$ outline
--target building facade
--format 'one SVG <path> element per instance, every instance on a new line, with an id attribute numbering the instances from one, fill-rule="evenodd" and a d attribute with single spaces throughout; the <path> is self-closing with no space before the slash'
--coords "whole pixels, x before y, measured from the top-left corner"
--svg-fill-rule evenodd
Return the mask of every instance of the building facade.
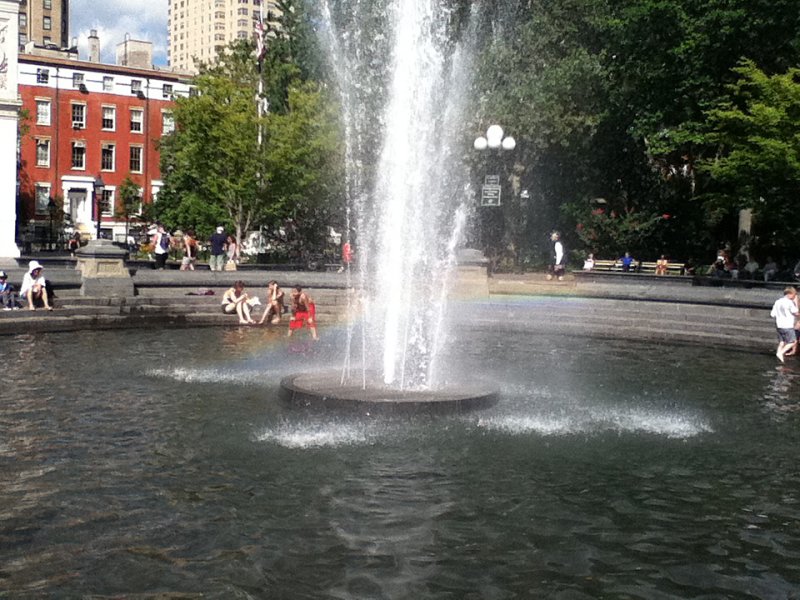
<path id="1" fill-rule="evenodd" d="M 172 113 L 175 98 L 190 95 L 191 78 L 169 72 L 79 61 L 65 54 L 58 57 L 20 54 L 18 67 L 19 93 L 27 119 L 27 132 L 21 139 L 19 167 L 18 235 L 46 239 L 48 226 L 52 235 L 53 219 L 83 233 L 84 237 L 95 237 L 99 217 L 103 237 L 117 240 L 124 239 L 128 220 L 117 193 L 119 187 L 128 176 L 139 187 L 141 203 L 154 202 L 162 185 L 159 164 L 158 141 L 175 128 Z"/>
<path id="2" fill-rule="evenodd" d="M 21 0 L 19 12 L 19 44 L 22 48 L 29 41 L 44 46 L 55 46 L 59 48 L 67 48 L 69 44 L 69 0 Z"/>
<path id="3" fill-rule="evenodd" d="M 169 0 L 168 19 L 168 64 L 175 69 L 196 74 L 200 64 L 213 62 L 220 51 L 231 42 L 238 39 L 253 39 L 256 24 L 263 10 L 264 21 L 273 21 L 280 13 L 275 0 L 260 0 Z"/>

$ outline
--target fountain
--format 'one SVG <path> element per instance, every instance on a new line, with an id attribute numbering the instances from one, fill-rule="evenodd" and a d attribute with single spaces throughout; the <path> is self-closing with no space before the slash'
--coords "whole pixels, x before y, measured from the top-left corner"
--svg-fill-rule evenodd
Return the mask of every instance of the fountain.
<path id="1" fill-rule="evenodd" d="M 345 350 L 345 363 L 341 371 L 287 376 L 283 387 L 292 400 L 308 403 L 316 399 L 381 404 L 479 406 L 495 400 L 495 393 L 484 385 L 449 384 L 438 356 L 445 339 L 445 306 L 457 250 L 463 243 L 471 198 L 467 168 L 460 159 L 472 52 L 469 17 L 437 0 L 387 0 L 344 4 L 333 0 L 323 3 L 325 41 L 339 88 L 346 135 L 347 190 L 351 217 L 347 231 L 354 230 L 359 265 L 354 277 L 355 299 L 350 308 L 361 310 L 365 325 L 351 328 Z"/>

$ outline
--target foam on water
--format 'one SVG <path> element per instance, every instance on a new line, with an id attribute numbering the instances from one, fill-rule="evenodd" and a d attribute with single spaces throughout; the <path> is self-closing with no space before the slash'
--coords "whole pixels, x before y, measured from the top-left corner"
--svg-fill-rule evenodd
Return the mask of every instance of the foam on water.
<path id="1" fill-rule="evenodd" d="M 636 408 L 612 407 L 608 408 L 589 408 L 583 411 L 575 410 L 570 414 L 504 414 L 482 417 L 478 421 L 478 427 L 515 435 L 525 435 L 533 433 L 548 436 L 565 436 L 609 431 L 619 433 L 646 433 L 674 439 L 686 439 L 714 431 L 711 425 L 701 417 L 671 412 Z"/>
<path id="2" fill-rule="evenodd" d="M 287 448 L 298 449 L 306 449 L 328 447 L 359 446 L 374 444 L 380 437 L 375 429 L 368 424 L 356 423 L 328 422 L 330 423 L 285 423 L 272 427 L 266 428 L 255 436 L 256 441 L 273 443 Z"/>
<path id="3" fill-rule="evenodd" d="M 187 383 L 220 383 L 241 385 L 264 384 L 268 382 L 269 378 L 265 376 L 265 370 L 232 370 L 228 367 L 206 368 L 173 367 L 169 368 L 149 369 L 145 374 L 150 377 L 170 379 Z"/>

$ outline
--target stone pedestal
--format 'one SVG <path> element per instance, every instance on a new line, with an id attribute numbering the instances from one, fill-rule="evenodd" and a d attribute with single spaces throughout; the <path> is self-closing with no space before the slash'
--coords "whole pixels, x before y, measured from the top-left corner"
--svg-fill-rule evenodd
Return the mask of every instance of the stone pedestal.
<path id="1" fill-rule="evenodd" d="M 450 296 L 459 299 L 474 299 L 483 298 L 488 299 L 489 295 L 488 265 L 489 261 L 480 250 L 472 249 L 462 249 L 457 252 L 457 265 L 453 281 L 450 290 Z"/>
<path id="2" fill-rule="evenodd" d="M 109 240 L 102 239 L 91 241 L 85 246 L 77 250 L 78 268 L 82 274 L 82 285 L 80 290 L 81 296 L 104 297 L 130 297 L 135 295 L 135 287 L 125 262 L 128 255 L 127 251 L 115 245 Z"/>

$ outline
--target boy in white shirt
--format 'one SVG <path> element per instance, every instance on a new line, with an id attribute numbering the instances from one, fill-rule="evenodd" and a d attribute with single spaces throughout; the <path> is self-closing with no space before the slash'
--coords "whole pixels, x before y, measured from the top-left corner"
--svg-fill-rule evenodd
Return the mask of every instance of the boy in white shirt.
<path id="1" fill-rule="evenodd" d="M 797 342 L 794 326 L 798 310 L 795 300 L 797 293 L 795 287 L 790 286 L 784 289 L 784 296 L 775 302 L 770 314 L 776 321 L 776 325 L 779 341 L 776 353 L 777 358 L 783 363 L 785 354 L 794 348 Z"/>
<path id="2" fill-rule="evenodd" d="M 20 298 L 27 298 L 29 310 L 36 310 L 37 305 L 43 306 L 46 310 L 51 311 L 52 307 L 49 302 L 48 293 L 46 287 L 46 281 L 42 273 L 43 268 L 38 261 L 32 260 L 29 264 L 29 271 L 25 274 L 20 291 Z"/>

